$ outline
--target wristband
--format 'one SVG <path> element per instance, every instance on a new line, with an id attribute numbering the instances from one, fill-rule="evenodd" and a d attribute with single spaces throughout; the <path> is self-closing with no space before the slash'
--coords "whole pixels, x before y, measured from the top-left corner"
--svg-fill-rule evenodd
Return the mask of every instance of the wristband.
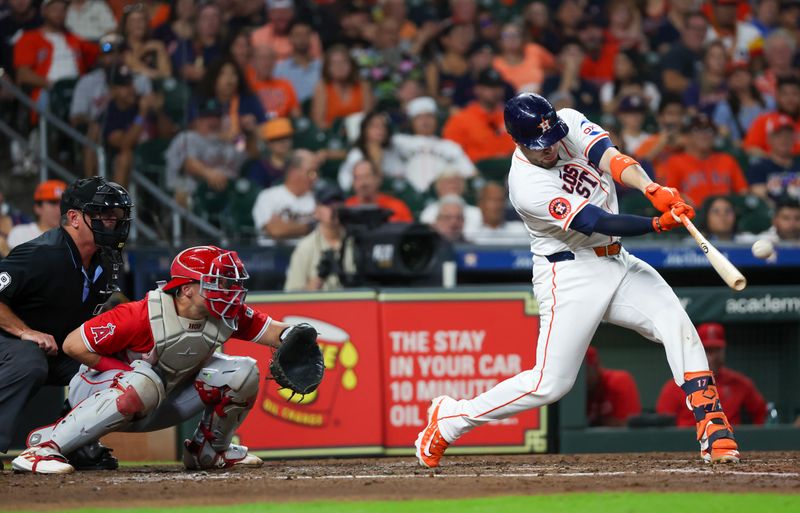
<path id="1" fill-rule="evenodd" d="M 653 217 L 653 223 L 652 221 L 654 231 L 657 233 L 662 233 L 660 232 L 664 231 L 660 221 L 660 217 Z"/>
<path id="2" fill-rule="evenodd" d="M 624 169 L 632 165 L 640 165 L 638 161 L 629 156 L 620 153 L 612 157 L 610 161 L 610 166 L 613 179 L 617 182 L 624 185 L 621 179 L 621 175 Z"/>
<path id="3" fill-rule="evenodd" d="M 115 358 L 104 356 L 100 356 L 100 360 L 93 367 L 96 371 L 103 372 L 113 370 L 130 371 L 134 369 L 129 365 Z"/>

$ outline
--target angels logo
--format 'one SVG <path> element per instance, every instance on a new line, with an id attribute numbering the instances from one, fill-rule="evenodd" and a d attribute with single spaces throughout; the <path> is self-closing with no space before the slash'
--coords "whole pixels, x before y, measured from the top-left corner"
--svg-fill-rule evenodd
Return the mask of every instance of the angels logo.
<path id="1" fill-rule="evenodd" d="M 91 327 L 91 332 L 93 336 L 94 345 L 101 342 L 105 339 L 109 337 L 114 333 L 116 327 L 113 323 L 108 323 L 103 326 Z"/>
<path id="2" fill-rule="evenodd" d="M 552 217 L 561 220 L 567 217 L 571 210 L 571 205 L 566 199 L 558 197 L 551 201 L 549 205 L 549 211 Z"/>

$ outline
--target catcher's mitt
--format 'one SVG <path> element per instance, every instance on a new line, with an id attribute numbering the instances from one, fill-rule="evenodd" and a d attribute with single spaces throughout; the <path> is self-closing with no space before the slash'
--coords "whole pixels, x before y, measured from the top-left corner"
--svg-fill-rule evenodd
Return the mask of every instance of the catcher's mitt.
<path id="1" fill-rule="evenodd" d="M 274 353 L 270 366 L 272 377 L 281 387 L 292 390 L 296 394 L 308 394 L 316 390 L 323 377 L 324 365 L 322 353 L 316 341 L 317 337 L 317 330 L 306 322 L 286 328 L 281 334 L 282 343 Z"/>

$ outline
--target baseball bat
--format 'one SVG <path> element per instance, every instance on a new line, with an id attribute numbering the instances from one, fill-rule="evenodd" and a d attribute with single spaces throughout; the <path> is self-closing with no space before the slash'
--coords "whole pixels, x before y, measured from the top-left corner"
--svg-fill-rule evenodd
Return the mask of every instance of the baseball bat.
<path id="1" fill-rule="evenodd" d="M 708 241 L 685 215 L 680 216 L 681 221 L 703 251 L 706 257 L 716 271 L 729 287 L 737 291 L 741 291 L 746 287 L 747 283 L 746 279 L 736 267 Z"/>

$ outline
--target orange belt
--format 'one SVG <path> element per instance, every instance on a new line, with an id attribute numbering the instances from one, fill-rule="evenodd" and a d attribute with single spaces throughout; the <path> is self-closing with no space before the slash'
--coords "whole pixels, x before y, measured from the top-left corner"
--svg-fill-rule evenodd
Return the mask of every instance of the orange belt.
<path id="1" fill-rule="evenodd" d="M 620 242 L 616 242 L 605 246 L 601 246 L 592 248 L 597 256 L 600 257 L 614 256 L 620 254 L 622 247 Z"/>

